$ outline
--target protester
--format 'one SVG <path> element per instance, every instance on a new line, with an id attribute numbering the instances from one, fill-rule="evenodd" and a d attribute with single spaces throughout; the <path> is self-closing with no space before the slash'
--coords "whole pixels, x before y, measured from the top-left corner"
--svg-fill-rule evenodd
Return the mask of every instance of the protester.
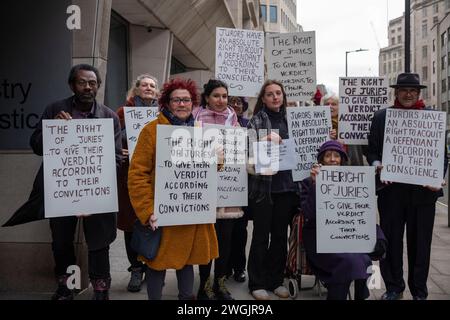
<path id="1" fill-rule="evenodd" d="M 428 297 L 427 282 L 429 269 L 432 237 L 437 198 L 443 195 L 442 187 L 423 186 L 401 183 L 392 183 L 388 181 L 381 181 L 378 190 L 378 208 L 380 216 L 380 225 L 385 234 L 388 241 L 387 258 L 380 263 L 381 273 L 386 286 L 386 292 L 382 295 L 382 300 L 394 300 L 401 299 L 405 288 L 405 283 L 403 277 L 403 240 L 405 225 L 408 251 L 408 285 L 414 300 L 424 300 Z M 397 83 L 391 86 L 395 91 L 395 100 L 393 108 L 408 110 L 426 110 L 423 100 L 419 100 L 421 88 L 427 88 L 420 83 L 419 75 L 414 73 L 400 73 L 397 78 Z M 386 114 L 386 108 L 376 112 L 373 118 L 370 132 L 367 159 L 370 164 L 377 167 L 378 175 L 383 169 L 383 149 Z M 444 173 L 446 170 L 448 161 L 447 154 L 444 148 L 445 159 L 444 164 Z"/>
<path id="2" fill-rule="evenodd" d="M 322 94 L 318 88 L 317 88 L 312 100 L 317 107 L 318 104 L 319 106 L 323 95 Z"/>
<path id="3" fill-rule="evenodd" d="M 80 212 L 79 216 L 74 216 L 50 218 L 50 226 L 52 237 L 52 248 L 55 261 L 55 272 L 57 279 L 58 287 L 51 300 L 73 300 L 73 292 L 67 288 L 67 268 L 72 265 L 76 265 L 75 249 L 73 244 L 77 221 L 82 221 L 88 249 L 88 257 L 89 277 L 94 290 L 93 300 L 108 300 L 111 281 L 109 255 L 109 246 L 116 237 L 116 213 L 109 213 L 95 214 L 87 216 Z M 73 66 L 69 75 L 68 83 L 74 95 L 68 98 L 53 103 L 46 108 L 30 140 L 30 144 L 35 154 L 43 156 L 42 120 L 49 119 L 88 119 L 109 118 L 114 120 L 114 135 L 117 167 L 121 162 L 121 136 L 119 120 L 115 113 L 107 107 L 97 102 L 95 98 L 101 83 L 99 71 L 93 66 L 85 64 L 81 64 Z"/>
<path id="4" fill-rule="evenodd" d="M 118 175 L 118 196 L 119 208 L 117 225 L 118 229 L 124 231 L 125 248 L 130 266 L 127 270 L 132 273 L 126 289 L 131 292 L 137 292 L 141 290 L 141 286 L 143 282 L 143 275 L 145 271 L 145 265 L 137 259 L 138 254 L 132 249 L 130 245 L 134 223 L 137 218 L 129 199 L 128 190 L 128 171 L 129 167 L 128 146 L 126 131 L 124 111 L 124 107 L 158 107 L 157 99 L 158 89 L 158 82 L 156 78 L 148 74 L 142 74 L 137 77 L 128 93 L 125 106 L 118 109 L 117 114 L 119 118 L 122 132 L 122 144 L 123 162 Z"/>
<path id="5" fill-rule="evenodd" d="M 328 93 L 324 96 L 323 96 L 321 100 L 320 105 L 325 106 L 330 106 L 331 116 L 332 125 L 332 129 L 330 135 L 333 140 L 335 140 L 339 137 L 337 136 L 338 132 L 338 126 L 339 104 L 339 98 L 333 93 Z"/>
<path id="6" fill-rule="evenodd" d="M 230 254 L 231 249 L 233 229 L 236 219 L 242 217 L 244 213 L 240 207 L 221 207 L 217 209 L 217 218 L 215 226 L 219 247 L 219 258 L 215 259 L 214 280 L 211 291 L 210 271 L 212 262 L 206 265 L 199 265 L 200 275 L 200 283 L 197 298 L 201 300 L 207 300 L 215 298 L 219 300 L 231 300 L 233 299 L 226 286 L 226 277 Z M 202 124 L 214 124 L 239 127 L 238 119 L 236 114 L 233 109 L 228 106 L 228 86 L 223 81 L 211 79 L 204 86 L 204 90 L 200 107 L 194 110 L 195 121 Z"/>
<path id="7" fill-rule="evenodd" d="M 247 259 L 246 258 L 247 230 L 248 221 L 251 217 L 251 213 L 248 206 L 246 207 L 242 207 L 244 214 L 241 218 L 236 219 L 233 229 L 232 236 L 231 252 L 227 270 L 227 276 L 233 275 L 234 280 L 238 282 L 245 282 L 246 278 L 245 272 Z M 229 105 L 233 108 L 237 115 L 239 124 L 246 129 L 249 120 L 244 117 L 244 113 L 248 110 L 248 101 L 246 97 L 233 96 L 229 96 Z"/>
<path id="8" fill-rule="evenodd" d="M 366 283 L 368 277 L 367 268 L 372 264 L 371 258 L 368 254 L 360 253 L 317 253 L 316 241 L 317 237 L 316 226 L 316 177 L 319 173 L 322 165 L 333 166 L 338 166 L 343 165 L 349 160 L 342 144 L 337 141 L 331 140 L 324 143 L 320 148 L 317 157 L 318 163 L 313 165 L 310 176 L 301 182 L 301 206 L 305 221 L 302 235 L 308 261 L 315 275 L 323 282 L 327 289 L 327 300 L 346 300 L 347 295 L 352 281 L 355 281 L 355 300 L 361 300 L 365 299 L 369 296 L 369 292 Z M 377 260 L 384 254 L 386 246 L 386 242 L 380 228 L 377 228 L 377 235 L 378 240 L 372 257 Z"/>
<path id="9" fill-rule="evenodd" d="M 157 119 L 146 125 L 141 132 L 134 152 L 129 171 L 128 184 L 130 199 L 137 216 L 142 225 L 147 225 L 153 229 L 158 227 L 154 213 L 156 145 L 156 130 L 158 125 L 193 126 L 194 120 L 192 113 L 192 107 L 198 105 L 198 96 L 195 81 L 176 78 L 164 84 L 159 101 L 161 109 Z M 218 247 L 216 235 L 213 224 L 195 224 L 191 225 L 162 226 L 162 236 L 160 246 L 156 257 L 152 260 L 148 260 L 140 255 L 138 259 L 147 265 L 146 278 L 148 296 L 150 300 L 161 300 L 162 290 L 167 269 L 176 269 L 179 293 L 178 298 L 182 300 L 193 299 L 193 292 L 194 276 L 193 265 L 206 264 L 218 257 Z"/>
<path id="10" fill-rule="evenodd" d="M 272 291 L 281 298 L 287 298 L 289 294 L 288 290 L 283 286 L 284 272 L 287 255 L 287 233 L 290 220 L 297 208 L 298 204 L 299 187 L 293 180 L 291 171 L 282 171 L 267 175 L 255 174 L 255 166 L 248 166 L 249 174 L 249 205 L 253 215 L 253 233 L 248 262 L 249 289 L 254 298 L 258 300 L 266 300 L 271 299 L 266 290 Z M 289 139 L 286 115 L 286 95 L 283 85 L 277 80 L 267 80 L 262 86 L 255 106 L 254 115 L 248 125 L 250 140 L 249 146 L 250 152 L 250 157 L 252 157 L 251 149 L 252 139 L 269 140 L 279 144 L 282 139 Z M 254 133 L 257 137 L 251 137 Z M 273 130 L 278 130 L 278 134 Z"/>

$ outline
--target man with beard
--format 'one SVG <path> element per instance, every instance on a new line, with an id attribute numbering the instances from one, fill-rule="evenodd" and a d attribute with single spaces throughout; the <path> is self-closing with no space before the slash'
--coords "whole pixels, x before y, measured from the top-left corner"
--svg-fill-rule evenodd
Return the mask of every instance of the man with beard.
<path id="1" fill-rule="evenodd" d="M 89 277 L 94 289 L 93 300 L 109 300 L 108 292 L 111 284 L 109 257 L 109 246 L 116 237 L 116 213 L 110 213 L 96 214 L 87 216 L 81 213 L 77 216 L 50 218 L 50 226 L 52 237 L 52 247 L 55 264 L 55 274 L 57 278 L 58 287 L 51 300 L 73 300 L 73 292 L 67 288 L 67 270 L 68 266 L 77 264 L 73 242 L 78 218 L 82 217 L 84 232 L 88 248 L 88 259 Z M 85 64 L 80 64 L 72 67 L 69 76 L 68 83 L 74 95 L 68 98 L 50 104 L 45 110 L 35 130 L 30 139 L 30 144 L 35 154 L 43 156 L 42 120 L 47 119 L 87 119 L 112 118 L 114 123 L 114 131 L 116 163 L 118 167 L 121 162 L 121 136 L 119 120 L 116 114 L 107 107 L 97 102 L 95 98 L 101 83 L 101 79 L 98 71 L 95 67 Z M 35 183 L 34 188 L 42 188 L 36 192 L 44 192 L 42 185 Z"/>

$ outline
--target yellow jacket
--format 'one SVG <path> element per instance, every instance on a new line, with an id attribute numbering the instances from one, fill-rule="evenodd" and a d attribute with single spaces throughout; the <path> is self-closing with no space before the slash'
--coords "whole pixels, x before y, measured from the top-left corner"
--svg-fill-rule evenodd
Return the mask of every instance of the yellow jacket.
<path id="1" fill-rule="evenodd" d="M 155 270 L 176 269 L 180 269 L 187 265 L 206 264 L 210 261 L 218 257 L 218 244 L 214 226 L 213 224 L 198 224 L 195 225 L 166 226 L 162 227 L 162 236 L 159 250 L 157 255 L 151 262 L 140 255 L 139 260 L 143 261 L 151 268 Z M 128 186 L 130 199 L 138 218 L 142 224 L 147 224 L 150 217 L 154 212 L 156 144 L 156 128 L 158 124 L 171 125 L 168 120 L 161 112 L 157 119 L 151 122 L 144 127 L 141 132 L 131 162 L 128 177 Z"/>

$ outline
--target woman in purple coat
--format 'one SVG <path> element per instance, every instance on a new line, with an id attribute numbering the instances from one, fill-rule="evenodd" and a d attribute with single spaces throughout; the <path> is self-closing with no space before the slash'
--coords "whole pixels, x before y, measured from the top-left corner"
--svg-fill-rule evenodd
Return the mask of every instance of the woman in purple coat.
<path id="1" fill-rule="evenodd" d="M 335 166 L 344 164 L 348 161 L 348 157 L 341 143 L 334 140 L 326 142 L 321 146 L 317 157 L 319 164 L 315 164 L 311 170 L 311 176 L 301 182 L 301 207 L 303 211 L 305 222 L 303 228 L 303 240 L 308 261 L 314 273 L 324 284 L 328 291 L 327 300 L 346 300 L 347 295 L 352 281 L 355 281 L 355 300 L 360 300 L 365 299 L 370 295 L 366 285 L 366 281 L 369 276 L 366 269 L 372 264 L 371 259 L 376 260 L 384 254 L 386 245 L 380 229 L 377 225 L 377 244 L 373 253 L 369 254 L 361 253 L 317 253 L 316 246 L 316 204 L 315 181 L 316 177 L 319 172 L 322 165 L 330 165 Z"/>

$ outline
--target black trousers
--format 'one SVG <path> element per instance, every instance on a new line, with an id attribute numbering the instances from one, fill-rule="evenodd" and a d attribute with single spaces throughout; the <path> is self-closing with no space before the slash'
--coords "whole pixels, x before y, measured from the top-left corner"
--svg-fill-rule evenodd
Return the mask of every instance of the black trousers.
<path id="1" fill-rule="evenodd" d="M 245 213 L 243 217 L 236 219 L 234 225 L 232 235 L 230 256 L 229 260 L 227 273 L 230 274 L 234 271 L 235 272 L 243 272 L 246 268 L 246 264 L 247 260 L 246 255 L 246 250 L 247 238 L 248 234 L 247 231 L 248 219 L 247 215 L 248 207 L 243 208 Z"/>
<path id="2" fill-rule="evenodd" d="M 387 291 L 399 292 L 403 292 L 405 288 L 405 283 L 403 277 L 403 238 L 406 224 L 407 249 L 408 255 L 408 285 L 412 295 L 424 298 L 428 296 L 427 281 L 429 271 L 432 237 L 435 213 L 435 203 L 419 205 L 415 205 L 411 204 L 411 200 L 406 197 L 402 197 L 395 191 L 386 190 L 378 195 L 378 205 L 380 216 L 380 225 L 387 239 L 388 243 L 387 254 L 385 259 L 380 261 L 380 269 Z"/>
<path id="3" fill-rule="evenodd" d="M 73 242 L 78 219 L 78 217 L 72 217 L 50 218 L 50 225 L 52 236 L 52 247 L 55 264 L 55 276 L 61 276 L 67 274 L 67 268 L 71 265 L 75 265 L 76 263 L 75 251 Z M 88 242 L 88 260 L 89 278 L 93 280 L 110 278 L 109 245 L 99 249 L 91 250 Z"/>
<path id="4" fill-rule="evenodd" d="M 214 278 L 217 279 L 226 276 L 228 267 L 230 254 L 231 250 L 231 244 L 233 229 L 236 219 L 217 219 L 215 224 L 215 228 L 218 242 L 219 252 L 219 257 L 214 260 Z M 210 275 L 212 260 L 209 264 L 205 265 L 199 265 L 199 269 L 201 284 L 204 284 Z"/>
<path id="5" fill-rule="evenodd" d="M 138 253 L 134 251 L 132 247 L 131 246 L 131 240 L 133 232 L 124 231 L 124 235 L 125 245 L 127 256 L 130 266 L 127 271 L 131 271 L 131 269 L 140 268 L 141 268 L 142 272 L 146 271 L 145 270 L 145 266 L 142 262 L 138 261 Z"/>
<path id="6" fill-rule="evenodd" d="M 272 204 L 267 197 L 258 203 L 252 199 L 249 202 L 253 215 L 253 232 L 248 264 L 249 287 L 250 291 L 259 290 L 259 289 L 274 290 L 283 283 L 285 266 L 287 257 L 287 238 L 288 228 L 293 212 L 297 211 L 299 200 L 295 192 L 285 192 L 287 193 L 271 194 Z"/>
<path id="7" fill-rule="evenodd" d="M 340 284 L 327 284 L 327 300 L 347 300 L 347 296 L 350 288 L 351 282 L 348 282 Z M 366 279 L 358 279 L 354 281 L 354 300 L 363 300 L 368 298 L 370 294 L 366 284 Z"/>

